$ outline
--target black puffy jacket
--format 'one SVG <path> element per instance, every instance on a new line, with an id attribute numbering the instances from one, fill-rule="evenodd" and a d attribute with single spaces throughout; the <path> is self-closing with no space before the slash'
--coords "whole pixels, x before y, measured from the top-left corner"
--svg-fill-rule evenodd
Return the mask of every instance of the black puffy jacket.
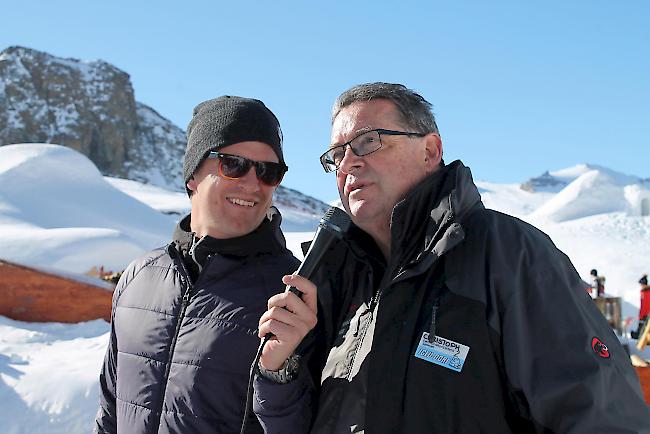
<path id="1" fill-rule="evenodd" d="M 100 407 L 96 420 L 95 433 L 225 433 L 238 432 L 243 415 L 249 369 L 259 343 L 256 331 L 259 318 L 266 308 L 268 298 L 283 290 L 282 276 L 294 272 L 299 262 L 286 247 L 280 228 L 281 216 L 277 212 L 272 221 L 266 219 L 254 232 L 239 238 L 220 241 L 206 236 L 193 246 L 193 234 L 189 232 L 189 215 L 178 225 L 173 242 L 165 248 L 156 249 L 133 261 L 123 274 L 114 292 L 110 340 L 100 378 Z M 251 432 L 262 431 L 255 421 L 251 426 Z"/>

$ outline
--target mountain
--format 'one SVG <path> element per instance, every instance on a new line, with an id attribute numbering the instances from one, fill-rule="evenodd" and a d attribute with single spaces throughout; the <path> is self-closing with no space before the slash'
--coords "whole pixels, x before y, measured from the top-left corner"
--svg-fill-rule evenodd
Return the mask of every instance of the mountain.
<path id="1" fill-rule="evenodd" d="M 526 191 L 533 192 L 551 192 L 556 193 L 560 191 L 574 180 L 588 172 L 597 171 L 607 176 L 620 185 L 625 185 L 638 183 L 647 181 L 634 176 L 625 175 L 607 168 L 598 165 L 590 164 L 578 164 L 578 165 L 552 172 L 547 171 L 536 177 L 531 178 L 527 181 L 521 184 L 520 188 Z"/>
<path id="2" fill-rule="evenodd" d="M 557 188 L 556 194 L 532 212 L 529 218 L 536 219 L 546 219 L 557 222 L 577 219 L 592 215 L 616 212 L 622 212 L 632 215 L 648 215 L 650 205 L 646 192 L 650 191 L 645 181 L 638 177 L 623 174 L 601 166 L 595 165 L 582 164 L 573 167 L 550 173 L 546 172 L 543 178 L 547 180 L 546 188 L 540 189 L 547 192 Z M 554 188 L 548 187 L 555 181 Z M 540 180 L 540 177 L 532 179 Z"/>
<path id="3" fill-rule="evenodd" d="M 136 181 L 174 191 L 185 192 L 182 177 L 182 164 L 186 141 L 185 132 L 147 105 L 136 101 L 129 74 L 102 60 L 88 61 L 56 57 L 47 53 L 15 45 L 0 52 L 0 145 L 23 143 L 49 143 L 62 145 L 81 152 L 93 162 L 103 175 Z M 299 211 L 322 215 L 328 208 L 324 202 L 279 185 L 274 196 L 275 202 Z"/>
<path id="4" fill-rule="evenodd" d="M 135 100 L 129 74 L 101 60 L 85 61 L 55 57 L 47 53 L 22 47 L 11 47 L 0 52 L 0 144 L 25 143 L 57 143 L 77 150 L 90 158 L 103 174 L 138 180 L 178 190 L 182 190 L 181 163 L 185 145 L 185 133 L 151 108 Z"/>

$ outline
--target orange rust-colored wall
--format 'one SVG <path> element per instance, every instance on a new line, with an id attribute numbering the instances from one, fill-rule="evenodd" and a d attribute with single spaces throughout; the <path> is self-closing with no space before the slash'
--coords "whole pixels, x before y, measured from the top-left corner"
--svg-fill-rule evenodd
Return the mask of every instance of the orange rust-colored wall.
<path id="1" fill-rule="evenodd" d="M 639 378 L 645 399 L 646 403 L 650 405 L 650 367 L 635 367 L 636 371 Z"/>
<path id="2" fill-rule="evenodd" d="M 74 323 L 102 318 L 106 321 L 110 321 L 112 290 L 76 281 L 23 266 L 0 260 L 0 315 L 17 320 L 31 322 L 55 322 Z"/>

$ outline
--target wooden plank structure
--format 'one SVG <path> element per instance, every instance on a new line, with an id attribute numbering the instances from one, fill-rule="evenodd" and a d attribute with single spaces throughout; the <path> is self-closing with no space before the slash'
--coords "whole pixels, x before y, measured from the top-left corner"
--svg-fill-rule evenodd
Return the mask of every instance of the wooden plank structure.
<path id="1" fill-rule="evenodd" d="M 623 327 L 621 305 L 621 297 L 598 297 L 594 299 L 596 305 L 612 328 L 617 331 L 619 335 L 623 335 Z"/>
<path id="2" fill-rule="evenodd" d="M 16 320 L 30 322 L 52 322 L 73 323 L 92 320 L 101 318 L 110 322 L 112 291 L 111 285 L 105 285 L 99 280 L 96 285 L 90 283 L 90 279 L 81 279 L 77 280 L 70 276 L 58 275 L 53 272 L 46 272 L 0 259 L 0 315 Z"/>
<path id="3" fill-rule="evenodd" d="M 639 337 L 637 343 L 637 349 L 641 351 L 650 343 L 650 321 L 647 321 L 644 328 L 642 333 Z"/>
<path id="4" fill-rule="evenodd" d="M 646 403 L 650 405 L 650 367 L 635 367 L 636 371 L 639 378 L 642 390 L 644 397 Z"/>

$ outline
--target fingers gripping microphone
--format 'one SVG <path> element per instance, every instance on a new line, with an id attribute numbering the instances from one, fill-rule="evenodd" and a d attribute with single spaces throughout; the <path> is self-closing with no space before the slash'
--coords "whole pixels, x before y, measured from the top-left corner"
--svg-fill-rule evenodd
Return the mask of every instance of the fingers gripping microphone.
<path id="1" fill-rule="evenodd" d="M 348 230 L 351 222 L 350 218 L 342 209 L 335 207 L 330 207 L 321 219 L 313 240 L 305 256 L 304 260 L 299 267 L 296 274 L 309 279 L 317 267 L 324 254 L 333 242 L 342 238 L 344 233 Z M 300 297 L 302 294 L 296 287 L 287 286 L 287 289 Z"/>

